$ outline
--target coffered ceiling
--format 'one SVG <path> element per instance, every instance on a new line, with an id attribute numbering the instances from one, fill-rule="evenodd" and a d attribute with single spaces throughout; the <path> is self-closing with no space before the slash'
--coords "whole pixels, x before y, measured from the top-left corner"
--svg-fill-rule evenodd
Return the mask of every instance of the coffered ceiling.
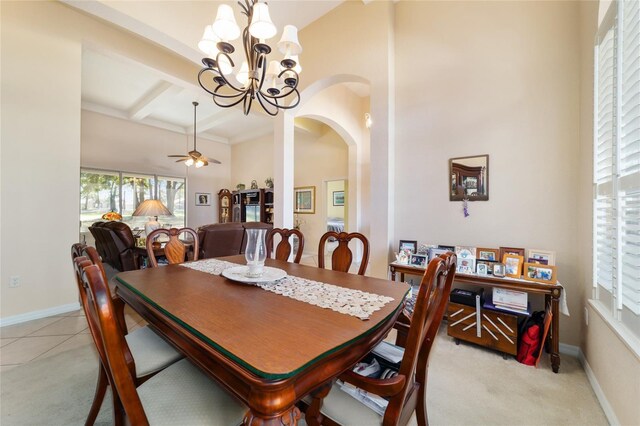
<path id="1" fill-rule="evenodd" d="M 240 143 L 272 132 L 273 118 L 253 110 L 249 117 L 245 117 L 240 109 L 225 109 L 216 106 L 211 99 L 197 84 L 195 77 L 193 82 L 170 81 L 162 74 L 132 59 L 119 57 L 107 52 L 99 52 L 86 48 L 83 53 L 82 104 L 84 109 L 167 129 L 183 133 L 193 133 L 193 108 L 191 102 L 198 101 L 198 136 L 223 143 Z M 198 64 L 204 55 L 196 48 L 204 27 L 213 21 L 219 1 L 119 1 L 67 0 L 66 4 L 139 35 L 163 46 Z M 269 4 L 272 18 L 277 27 L 281 30 L 285 24 L 292 24 L 301 29 L 339 5 L 342 1 L 299 0 L 295 1 L 271 0 Z M 234 2 L 226 2 L 234 8 L 239 25 L 243 25 L 244 19 Z"/>

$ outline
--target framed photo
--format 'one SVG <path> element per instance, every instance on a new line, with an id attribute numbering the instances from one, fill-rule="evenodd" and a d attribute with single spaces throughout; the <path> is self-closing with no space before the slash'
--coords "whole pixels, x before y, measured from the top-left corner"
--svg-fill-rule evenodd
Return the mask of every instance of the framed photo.
<path id="1" fill-rule="evenodd" d="M 497 263 L 493 265 L 493 275 L 496 277 L 504 277 L 505 275 L 505 265 L 501 263 Z"/>
<path id="2" fill-rule="evenodd" d="M 211 193 L 195 193 L 195 205 L 198 206 L 210 206 L 211 198 Z"/>
<path id="3" fill-rule="evenodd" d="M 525 249 L 523 248 L 504 247 L 500 247 L 499 257 L 498 260 L 502 260 L 505 254 L 508 254 L 525 257 Z"/>
<path id="4" fill-rule="evenodd" d="M 496 263 L 497 262 L 486 261 L 478 259 L 476 261 L 476 270 L 478 270 L 478 267 L 481 265 L 486 265 L 487 275 L 489 275 L 493 273 L 493 267 Z"/>
<path id="5" fill-rule="evenodd" d="M 552 266 L 555 266 L 556 262 L 555 261 L 555 252 L 551 251 L 535 249 L 529 249 L 527 252 L 527 258 L 529 263 L 537 263 L 544 264 Z"/>
<path id="6" fill-rule="evenodd" d="M 523 262 L 523 257 L 521 256 L 509 254 L 504 254 L 503 258 L 503 262 L 505 266 L 505 276 L 516 278 L 520 278 Z"/>
<path id="7" fill-rule="evenodd" d="M 488 265 L 485 263 L 478 263 L 476 267 L 476 272 L 478 275 L 482 275 L 484 276 L 488 275 Z"/>
<path id="8" fill-rule="evenodd" d="M 426 267 L 427 263 L 427 256 L 425 255 L 416 254 L 412 254 L 410 260 L 410 265 L 415 266 L 422 267 Z"/>
<path id="9" fill-rule="evenodd" d="M 426 244 L 420 244 L 418 245 L 417 254 L 429 255 L 429 249 L 433 246 L 430 246 Z"/>
<path id="10" fill-rule="evenodd" d="M 460 259 L 475 259 L 476 257 L 476 248 L 474 247 L 460 246 L 456 246 L 455 248 L 455 252 L 459 260 Z"/>
<path id="11" fill-rule="evenodd" d="M 298 187 L 294 188 L 294 214 L 315 214 L 315 186 L 309 186 L 307 187 Z"/>
<path id="12" fill-rule="evenodd" d="M 556 267 L 551 265 L 546 265 L 534 263 L 524 263 L 524 280 L 532 281 L 549 284 L 556 284 L 557 280 L 556 273 Z"/>
<path id="13" fill-rule="evenodd" d="M 486 248 L 477 248 L 476 251 L 478 260 L 497 261 L 501 260 L 500 259 L 500 250 L 498 249 Z"/>
<path id="14" fill-rule="evenodd" d="M 333 206 L 344 206 L 344 191 L 333 191 Z"/>
<path id="15" fill-rule="evenodd" d="M 399 251 L 407 250 L 412 254 L 418 253 L 417 252 L 417 241 L 409 240 L 400 240 L 399 243 Z"/>
<path id="16" fill-rule="evenodd" d="M 429 261 L 430 261 L 436 257 L 440 256 L 441 254 L 445 254 L 450 251 L 450 250 L 438 248 L 430 248 L 429 251 Z"/>
<path id="17" fill-rule="evenodd" d="M 455 246 L 443 245 L 438 245 L 437 248 L 439 249 L 443 249 L 447 251 L 454 252 L 455 254 Z"/>
<path id="18" fill-rule="evenodd" d="M 470 274 L 474 274 L 476 271 L 475 259 L 471 258 L 458 258 L 457 271 L 455 272 L 459 273 Z"/>

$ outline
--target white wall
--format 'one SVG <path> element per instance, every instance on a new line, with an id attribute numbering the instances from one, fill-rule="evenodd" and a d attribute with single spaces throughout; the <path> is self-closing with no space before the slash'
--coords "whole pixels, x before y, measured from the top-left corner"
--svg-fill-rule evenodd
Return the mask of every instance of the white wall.
<path id="1" fill-rule="evenodd" d="M 167 158 L 167 154 L 179 154 L 187 152 L 193 145 L 193 137 L 166 130 L 83 110 L 82 115 L 81 154 L 81 166 L 85 167 L 181 177 L 187 177 L 187 226 L 194 228 L 218 221 L 217 193 L 220 189 L 228 187 L 231 165 L 231 150 L 229 145 L 210 141 L 199 136 L 198 143 L 201 152 L 209 157 L 218 159 L 223 164 L 213 164 L 197 169 L 193 167 L 188 168 L 182 163 L 176 163 L 174 159 Z M 211 194 L 211 206 L 195 206 L 195 192 L 206 192 Z"/>
<path id="2" fill-rule="evenodd" d="M 395 236 L 429 243 L 489 247 L 506 246 L 555 250 L 557 254 L 558 275 L 567 292 L 572 317 L 560 316 L 560 340 L 577 346 L 580 334 L 579 259 L 575 236 L 578 230 L 576 216 L 578 173 L 579 94 L 578 2 L 399 2 L 396 8 L 396 125 L 396 205 L 400 207 L 396 212 Z M 449 158 L 489 153 L 489 201 L 469 202 L 470 217 L 463 217 L 462 202 L 450 202 L 447 188 Z"/>
<path id="3" fill-rule="evenodd" d="M 70 260 L 70 245 L 78 240 L 79 218 L 79 181 L 81 126 L 81 59 L 83 43 L 90 43 L 146 64 L 185 81 L 191 81 L 199 68 L 153 44 L 145 42 L 72 10 L 59 2 L 0 2 L 2 71 L 0 107 L 2 111 L 0 175 L 1 187 L 1 238 L 0 307 L 2 320 L 36 312 L 49 312 L 58 308 L 77 304 L 78 298 Z M 21 287 L 8 288 L 11 276 L 21 277 Z"/>
<path id="4" fill-rule="evenodd" d="M 236 186 L 241 183 L 245 185 L 248 190 L 250 188 L 252 180 L 256 180 L 259 188 L 266 187 L 265 180 L 269 177 L 273 177 L 273 134 L 269 134 L 262 137 L 242 143 L 233 144 L 231 147 L 231 166 L 230 191 L 236 190 Z"/>

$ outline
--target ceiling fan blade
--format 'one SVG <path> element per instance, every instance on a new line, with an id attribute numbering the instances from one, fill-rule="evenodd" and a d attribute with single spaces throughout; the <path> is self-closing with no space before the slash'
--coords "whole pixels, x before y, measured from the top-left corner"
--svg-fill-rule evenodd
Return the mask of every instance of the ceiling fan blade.
<path id="1" fill-rule="evenodd" d="M 222 164 L 219 160 L 213 159 L 208 159 L 209 162 L 216 164 Z"/>
<path id="2" fill-rule="evenodd" d="M 180 162 L 184 162 L 188 160 L 190 158 L 182 158 L 177 160 L 176 159 L 176 163 Z"/>
<path id="3" fill-rule="evenodd" d="M 189 157 L 186 155 L 169 155 L 167 156 L 171 158 L 172 157 L 176 158 L 174 157 Z"/>

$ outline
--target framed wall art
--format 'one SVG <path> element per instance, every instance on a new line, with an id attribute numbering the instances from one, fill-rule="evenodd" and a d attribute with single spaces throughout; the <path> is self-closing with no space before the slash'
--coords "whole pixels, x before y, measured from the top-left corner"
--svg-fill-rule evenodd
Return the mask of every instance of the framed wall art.
<path id="1" fill-rule="evenodd" d="M 211 204 L 211 193 L 195 193 L 195 205 L 198 206 L 210 206 Z"/>
<path id="2" fill-rule="evenodd" d="M 309 186 L 307 187 L 298 187 L 294 188 L 294 213 L 299 214 L 315 214 L 315 186 Z"/>
<path id="3" fill-rule="evenodd" d="M 498 260 L 502 260 L 505 254 L 508 254 L 525 257 L 525 250 L 524 248 L 504 247 L 500 247 L 499 257 Z"/>
<path id="4" fill-rule="evenodd" d="M 333 191 L 333 206 L 344 206 L 344 191 Z"/>

